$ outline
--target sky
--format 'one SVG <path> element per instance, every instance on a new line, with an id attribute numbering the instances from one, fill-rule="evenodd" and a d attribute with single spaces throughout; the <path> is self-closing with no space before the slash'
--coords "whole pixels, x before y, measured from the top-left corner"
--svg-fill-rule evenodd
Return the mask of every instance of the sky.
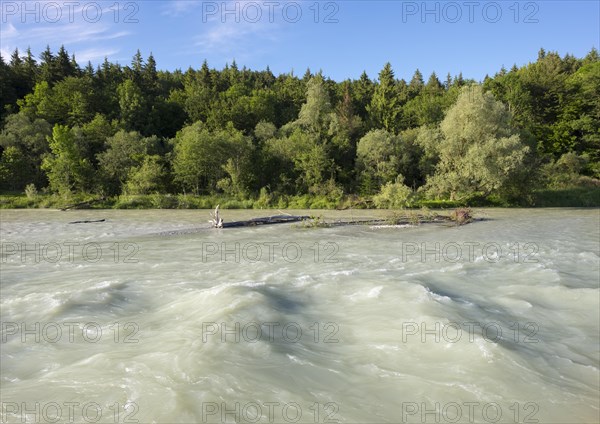
<path id="1" fill-rule="evenodd" d="M 594 47 L 598 49 L 600 41 L 600 0 L 574 1 L 376 1 L 354 0 L 322 1 L 253 0 L 233 1 L 156 0 L 136 1 L 122 0 L 100 1 L 74 0 L 12 1 L 0 0 L 0 51 L 6 61 L 16 47 L 23 53 L 28 46 L 37 58 L 48 44 L 54 53 L 63 44 L 82 66 L 91 61 L 95 66 L 108 57 L 109 61 L 127 65 L 138 48 L 145 59 L 152 52 L 160 70 L 196 68 L 206 59 L 210 67 L 220 69 L 235 60 L 239 68 L 262 70 L 268 66 L 276 74 L 291 72 L 302 76 L 307 68 L 338 81 L 358 78 L 364 70 L 374 80 L 387 61 L 391 63 L 397 77 L 409 80 L 418 67 L 426 79 L 434 70 L 442 81 L 448 73 L 480 80 L 514 64 L 520 66 L 536 60 L 539 49 L 583 57 Z"/>

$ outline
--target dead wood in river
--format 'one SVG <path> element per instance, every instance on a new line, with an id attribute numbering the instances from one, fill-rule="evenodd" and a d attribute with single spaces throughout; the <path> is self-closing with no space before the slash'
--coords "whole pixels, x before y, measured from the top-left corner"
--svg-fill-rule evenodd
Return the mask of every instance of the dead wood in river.
<path id="1" fill-rule="evenodd" d="M 420 214 L 413 212 L 407 212 L 403 214 L 396 213 L 389 218 L 359 219 L 327 221 L 321 217 L 307 216 L 282 215 L 254 218 L 247 220 L 228 222 L 224 222 L 220 215 L 219 206 L 217 206 L 209 221 L 214 228 L 228 228 L 289 223 L 299 222 L 299 227 L 327 227 L 347 225 L 364 225 L 380 227 L 409 226 L 430 223 L 446 223 L 454 225 L 464 225 L 473 221 L 472 213 L 470 209 L 466 208 L 459 208 L 453 211 L 448 215 L 442 215 L 435 213 Z"/>
<path id="2" fill-rule="evenodd" d="M 106 200 L 106 198 L 105 197 L 101 197 L 99 198 L 70 205 L 63 208 L 60 208 L 61 211 L 66 211 L 70 209 L 72 209 L 89 208 L 92 204 Z"/>

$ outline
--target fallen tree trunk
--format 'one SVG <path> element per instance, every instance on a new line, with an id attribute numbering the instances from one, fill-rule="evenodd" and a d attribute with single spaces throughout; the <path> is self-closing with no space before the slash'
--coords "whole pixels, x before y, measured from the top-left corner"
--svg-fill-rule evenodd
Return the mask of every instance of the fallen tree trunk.
<path id="1" fill-rule="evenodd" d="M 327 227 L 347 225 L 365 225 L 379 227 L 387 227 L 412 226 L 429 223 L 438 223 L 456 225 L 464 225 L 474 220 L 471 214 L 471 210 L 466 208 L 460 208 L 455 210 L 449 215 L 441 215 L 435 214 L 426 216 L 421 214 L 416 214 L 383 218 L 348 220 L 339 220 L 327 222 L 322 217 L 283 215 L 278 215 L 266 217 L 255 218 L 242 221 L 224 222 L 219 213 L 219 205 L 211 215 L 212 219 L 210 221 L 214 228 L 229 228 L 288 223 L 301 222 L 301 226 L 308 227 Z"/>
<path id="2" fill-rule="evenodd" d="M 250 226 L 267 225 L 288 223 L 297 222 L 303 221 L 312 219 L 308 216 L 279 215 L 266 217 L 254 218 L 249 220 L 228 222 L 222 222 L 220 228 L 245 227 Z"/>
<path id="3" fill-rule="evenodd" d="M 308 216 L 303 216 L 281 215 L 257 218 L 242 221 L 224 222 L 220 216 L 219 205 L 217 205 L 213 213 L 211 213 L 211 218 L 210 222 L 214 228 L 225 228 L 242 227 L 288 223 L 303 221 L 311 218 Z"/>
<path id="4" fill-rule="evenodd" d="M 69 224 L 73 224 L 88 223 L 93 223 L 104 222 L 107 220 L 105 219 L 100 219 L 96 220 L 85 220 L 69 222 Z"/>
<path id="5" fill-rule="evenodd" d="M 71 209 L 77 209 L 83 207 L 88 207 L 95 203 L 106 200 L 105 196 L 100 198 L 94 199 L 87 201 L 81 202 L 76 204 L 70 205 L 60 209 L 61 211 L 65 211 Z"/>

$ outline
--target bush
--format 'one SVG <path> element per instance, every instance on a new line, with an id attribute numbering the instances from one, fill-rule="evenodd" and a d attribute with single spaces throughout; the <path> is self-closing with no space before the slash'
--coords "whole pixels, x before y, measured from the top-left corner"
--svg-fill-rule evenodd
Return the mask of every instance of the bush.
<path id="1" fill-rule="evenodd" d="M 153 206 L 152 202 L 149 196 L 137 195 L 120 195 L 117 199 L 114 207 L 117 209 L 141 209 L 152 208 Z"/>
<path id="2" fill-rule="evenodd" d="M 172 209 L 178 207 L 178 199 L 170 194 L 165 194 L 156 193 L 149 195 L 150 201 L 153 208 L 160 209 Z"/>
<path id="3" fill-rule="evenodd" d="M 253 205 L 254 202 L 251 200 L 242 200 L 230 199 L 220 203 L 220 207 L 223 209 L 251 209 Z"/>
<path id="4" fill-rule="evenodd" d="M 534 197 L 533 206 L 538 207 L 600 207 L 600 187 L 573 187 L 566 189 L 553 189 L 539 190 L 534 193 Z"/>
<path id="5" fill-rule="evenodd" d="M 263 209 L 264 208 L 269 208 L 270 205 L 272 200 L 272 196 L 268 191 L 267 187 L 262 187 L 260 190 L 259 196 L 257 200 L 254 204 L 254 207 L 257 208 Z"/>
<path id="6" fill-rule="evenodd" d="M 0 209 L 19 209 L 26 208 L 35 207 L 36 205 L 35 201 L 24 196 L 20 195 L 4 195 L 0 197 Z"/>
<path id="7" fill-rule="evenodd" d="M 541 170 L 543 180 L 547 188 L 554 189 L 563 189 L 577 186 L 581 183 L 580 176 L 581 178 L 580 172 L 587 164 L 587 158 L 583 156 L 579 156 L 574 153 L 565 153 L 558 160 L 545 164 Z"/>
<path id="8" fill-rule="evenodd" d="M 293 209 L 309 209 L 312 202 L 311 199 L 312 198 L 308 195 L 304 195 L 300 196 L 295 196 L 291 198 L 290 199 L 288 203 L 288 208 Z"/>
<path id="9" fill-rule="evenodd" d="M 397 208 L 410 207 L 413 199 L 413 192 L 410 188 L 403 184 L 404 178 L 400 174 L 393 183 L 389 182 L 382 187 L 379 193 L 372 198 L 377 208 L 388 208 L 392 209 Z"/>
<path id="10" fill-rule="evenodd" d="M 36 199 L 38 194 L 37 189 L 35 186 L 35 184 L 31 183 L 32 184 L 28 184 L 25 188 L 25 194 L 27 198 L 27 199 L 34 200 Z"/>
<path id="11" fill-rule="evenodd" d="M 185 194 L 180 194 L 176 196 L 177 204 L 177 208 L 180 209 L 195 209 L 195 204 L 191 201 L 190 196 L 189 196 Z"/>
<path id="12" fill-rule="evenodd" d="M 473 220 L 471 208 L 456 208 L 450 215 L 450 219 L 456 222 L 457 225 L 463 225 L 472 221 Z"/>
<path id="13" fill-rule="evenodd" d="M 338 202 L 333 200 L 331 200 L 324 196 L 317 196 L 312 199 L 310 206 L 310 209 L 335 209 L 338 204 Z"/>
<path id="14" fill-rule="evenodd" d="M 289 204 L 289 202 L 287 196 L 281 196 L 277 199 L 277 203 L 276 207 L 279 209 L 284 209 L 288 208 Z"/>

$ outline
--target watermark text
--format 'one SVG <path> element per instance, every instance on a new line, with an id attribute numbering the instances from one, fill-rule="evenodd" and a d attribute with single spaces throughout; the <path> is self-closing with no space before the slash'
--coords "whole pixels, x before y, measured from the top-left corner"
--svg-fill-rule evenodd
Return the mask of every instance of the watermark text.
<path id="1" fill-rule="evenodd" d="M 17 340 L 23 343 L 97 343 L 103 341 L 107 341 L 117 343 L 139 343 L 137 336 L 139 330 L 139 325 L 134 322 L 121 323 L 117 322 L 103 326 L 96 322 L 47 322 L 43 323 L 39 322 L 29 323 L 21 322 L 4 321 L 0 323 L 1 342 L 6 343 L 10 341 Z"/>
<path id="2" fill-rule="evenodd" d="M 454 1 L 424 1 L 418 2 L 412 1 L 410 2 L 402 2 L 402 23 L 412 22 L 431 23 L 469 23 L 482 22 L 493 24 L 503 21 L 516 23 L 533 24 L 539 23 L 538 15 L 540 8 L 539 3 L 530 1 L 524 2 L 515 1 L 511 2 L 499 2 L 493 1 L 489 2 L 469 1 L 458 2 Z"/>
<path id="3" fill-rule="evenodd" d="M 68 262 L 72 263 L 82 259 L 83 262 L 94 263 L 102 261 L 100 260 L 118 263 L 137 263 L 139 260 L 136 256 L 140 249 L 138 243 L 123 243 L 115 242 L 107 246 L 96 242 L 81 243 L 72 241 L 65 241 L 61 243 L 53 242 L 48 243 L 4 242 L 0 244 L 0 262 L 5 263 L 16 260 L 22 263 L 38 263 L 45 262 L 49 263 Z"/>
<path id="4" fill-rule="evenodd" d="M 1 422 L 15 422 L 54 423 L 71 423 L 78 422 L 95 423 L 100 422 L 123 423 L 139 423 L 139 420 L 135 417 L 139 410 L 139 406 L 134 402 L 129 402 L 122 404 L 116 402 L 109 405 L 103 406 L 95 402 L 89 402 L 83 403 L 72 401 L 67 402 L 0 402 L 1 412 Z"/>
<path id="5" fill-rule="evenodd" d="M 534 402 L 529 402 L 523 403 L 515 402 L 507 407 L 503 408 L 499 403 L 493 402 L 486 403 L 478 402 L 448 402 L 444 403 L 436 402 L 432 405 L 421 402 L 402 402 L 401 406 L 402 410 L 400 423 L 451 423 L 466 422 L 470 423 L 477 422 L 494 423 L 511 421 L 517 423 L 538 423 L 539 421 L 535 416 L 539 410 L 539 405 Z"/>
<path id="6" fill-rule="evenodd" d="M 278 22 L 294 24 L 302 21 L 329 24 L 339 23 L 338 15 L 340 8 L 339 3 L 331 1 L 325 2 L 316 1 L 312 2 L 296 1 L 243 1 L 223 2 L 210 1 L 202 3 L 202 22 L 206 23 L 213 19 L 224 23 L 251 23 L 266 22 L 273 23 Z"/>
<path id="7" fill-rule="evenodd" d="M 512 341 L 516 343 L 537 343 L 540 341 L 535 337 L 539 330 L 539 325 L 534 322 L 518 323 L 520 322 L 510 322 L 508 327 L 497 322 L 491 322 L 483 323 L 482 322 L 454 322 L 442 323 L 438 322 L 427 324 L 423 322 L 419 323 L 415 322 L 402 322 L 402 343 L 410 342 L 433 343 L 456 343 L 462 340 L 467 340 L 471 343 L 475 342 L 476 337 L 480 337 L 489 342 L 497 342 L 503 340 Z"/>
<path id="8" fill-rule="evenodd" d="M 254 321 L 246 323 L 202 322 L 202 341 L 205 343 L 211 340 L 223 343 L 228 342 L 241 343 L 239 342 L 254 343 L 261 341 L 269 341 L 267 342 L 282 341 L 285 343 L 297 343 L 301 341 L 319 343 L 338 343 L 339 340 L 336 336 L 339 331 L 339 324 L 332 322 L 323 323 L 315 322 L 304 326 L 294 322 L 288 322 L 284 323 L 276 322 L 259 322 Z"/>
<path id="9" fill-rule="evenodd" d="M 290 263 L 296 263 L 303 259 L 309 261 L 316 263 L 338 263 L 336 256 L 339 251 L 339 245 L 334 242 L 316 242 L 308 246 L 293 242 L 282 243 L 276 242 L 265 242 L 259 243 L 253 242 L 241 243 L 223 242 L 219 243 L 213 242 L 202 242 L 201 247 L 201 258 L 203 263 L 210 262 L 232 262 L 236 263 L 247 262 L 251 263 L 262 262 L 274 263 L 277 259 Z"/>
<path id="10" fill-rule="evenodd" d="M 539 246 L 535 243 L 524 243 L 514 242 L 504 246 L 495 242 L 482 243 L 478 242 L 467 242 L 459 243 L 455 242 L 441 243 L 430 243 L 402 242 L 400 250 L 402 262 L 415 261 L 426 262 L 471 263 L 481 260 L 491 263 L 499 262 L 503 259 L 517 263 L 537 263 L 538 259 L 536 256 L 539 251 Z"/>
<path id="11" fill-rule="evenodd" d="M 23 23 L 56 23 L 61 22 L 65 23 L 84 22 L 89 23 L 108 22 L 132 24 L 139 23 L 138 15 L 139 9 L 139 3 L 131 1 L 126 2 L 86 1 L 82 2 L 78 1 L 4 1 L 0 2 L 1 22 L 5 24 L 11 20 L 17 20 Z"/>

